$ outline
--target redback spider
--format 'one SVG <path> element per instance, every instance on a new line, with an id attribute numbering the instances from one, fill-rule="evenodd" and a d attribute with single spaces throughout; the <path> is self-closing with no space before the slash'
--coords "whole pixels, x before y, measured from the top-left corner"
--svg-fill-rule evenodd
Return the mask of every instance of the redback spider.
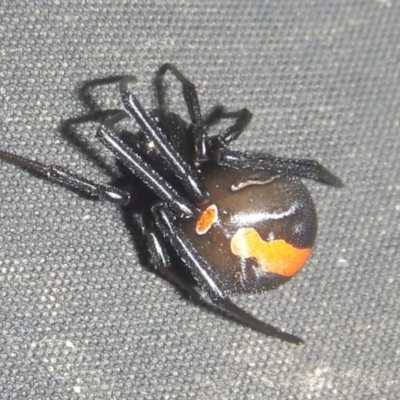
<path id="1" fill-rule="evenodd" d="M 90 197 L 134 208 L 141 203 L 139 219 L 140 227 L 146 238 L 152 262 L 157 269 L 196 302 L 203 302 L 201 294 L 172 268 L 171 257 L 178 257 L 189 270 L 216 307 L 238 322 L 264 334 L 294 343 L 302 343 L 301 339 L 264 323 L 232 303 L 229 296 L 233 294 L 251 294 L 273 289 L 286 282 L 299 271 L 309 257 L 316 236 L 317 222 L 315 207 L 309 193 L 299 178 L 309 178 L 334 187 L 341 187 L 343 182 L 314 160 L 297 160 L 229 149 L 229 144 L 239 137 L 251 120 L 252 114 L 245 108 L 235 112 L 226 112 L 221 108 L 215 108 L 215 119 L 232 118 L 233 124 L 217 135 L 207 134 L 211 122 L 202 116 L 195 87 L 174 65 L 164 64 L 155 76 L 160 100 L 163 77 L 168 70 L 182 85 L 183 94 L 190 118 L 189 124 L 175 114 L 167 111 L 162 105 L 156 116 L 145 111 L 134 93 L 128 89 L 128 83 L 134 81 L 134 77 L 125 77 L 119 82 L 124 111 L 119 111 L 99 127 L 97 137 L 115 156 L 132 182 L 140 180 L 141 184 L 128 188 L 99 184 L 54 165 L 47 165 L 0 150 L 0 158 L 18 165 Z M 130 135 L 129 141 L 118 136 L 113 126 L 129 116 L 140 126 L 140 133 Z"/>

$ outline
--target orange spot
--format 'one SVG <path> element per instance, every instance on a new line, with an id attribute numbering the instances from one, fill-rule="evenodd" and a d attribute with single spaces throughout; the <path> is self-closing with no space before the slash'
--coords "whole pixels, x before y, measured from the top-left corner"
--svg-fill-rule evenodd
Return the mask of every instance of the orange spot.
<path id="1" fill-rule="evenodd" d="M 300 249 L 293 246 L 282 239 L 272 241 L 268 242 L 263 240 L 254 228 L 240 228 L 235 234 L 231 241 L 231 251 L 236 255 L 242 258 L 248 258 L 252 257 L 256 258 L 261 267 L 267 272 L 278 274 L 283 276 L 290 277 L 296 274 L 306 262 L 311 252 L 311 248 Z"/>
<path id="2" fill-rule="evenodd" d="M 198 218 L 196 225 L 196 232 L 200 235 L 202 235 L 208 232 L 208 231 L 215 222 L 217 222 L 218 218 L 218 210 L 216 206 L 217 205 L 210 205 Z"/>

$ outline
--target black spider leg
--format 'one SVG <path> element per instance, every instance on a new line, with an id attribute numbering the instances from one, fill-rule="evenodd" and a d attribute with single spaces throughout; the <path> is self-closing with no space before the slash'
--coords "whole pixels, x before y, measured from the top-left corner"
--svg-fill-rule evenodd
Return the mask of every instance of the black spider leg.
<path id="1" fill-rule="evenodd" d="M 110 201 L 110 202 L 122 205 L 127 205 L 131 200 L 131 194 L 127 192 L 110 185 L 104 185 L 96 183 L 74 173 L 68 171 L 60 166 L 52 165 L 46 165 L 42 163 L 25 158 L 15 154 L 0 150 L 0 159 L 7 161 L 21 167 L 26 168 L 32 172 L 40 176 L 68 187 L 87 196 L 97 199 Z"/>
<path id="2" fill-rule="evenodd" d="M 223 112 L 223 108 L 217 108 L 210 118 L 216 120 L 223 118 L 237 118 L 234 124 L 218 135 L 208 139 L 210 155 L 210 157 L 220 165 L 236 168 L 238 169 L 249 168 L 261 171 L 270 171 L 285 175 L 296 175 L 300 177 L 312 179 L 335 187 L 343 187 L 342 181 L 315 160 L 291 159 L 270 155 L 257 154 L 229 149 L 227 146 L 239 137 L 251 120 L 252 115 L 246 108 L 235 112 Z"/>
<path id="3" fill-rule="evenodd" d="M 225 111 L 223 107 L 216 107 L 204 122 L 207 126 L 211 126 L 212 124 L 216 123 L 222 119 L 235 119 L 234 123 L 219 134 L 208 138 L 207 141 L 208 146 L 207 150 L 210 156 L 217 153 L 217 149 L 228 146 L 232 142 L 239 138 L 252 119 L 252 113 L 246 108 L 237 111 L 229 112 Z"/>
<path id="4" fill-rule="evenodd" d="M 299 344 L 303 342 L 301 339 L 293 335 L 283 332 L 276 328 L 264 323 L 238 307 L 231 302 L 223 286 L 216 276 L 211 267 L 200 255 L 190 242 L 186 238 L 182 231 L 176 226 L 173 215 L 165 205 L 160 204 L 152 207 L 152 210 L 157 226 L 173 247 L 181 258 L 190 269 L 194 276 L 203 286 L 212 302 L 219 308 L 231 316 L 238 322 L 268 336 L 272 336 L 291 343 Z M 184 286 L 182 289 L 187 290 Z"/>
<path id="5" fill-rule="evenodd" d="M 109 120 L 108 123 L 100 126 L 97 132 L 97 136 L 100 140 L 109 150 L 113 152 L 117 159 L 136 176 L 142 180 L 155 194 L 168 203 L 173 210 L 181 217 L 193 217 L 199 212 L 190 202 L 178 194 L 175 189 L 144 160 L 142 156 L 135 152 L 113 132 L 111 126 L 116 122 L 112 119 L 119 120 L 124 117 L 118 114 Z"/>
<path id="6" fill-rule="evenodd" d="M 190 197 L 195 200 L 201 202 L 209 196 L 191 168 L 183 159 L 169 141 L 166 135 L 149 115 L 145 111 L 137 98 L 133 93 L 129 91 L 127 86 L 130 81 L 135 79 L 132 77 L 125 77 L 120 83 L 120 88 L 123 104 L 126 111 L 138 124 L 148 139 L 153 142 L 159 152 L 168 163 L 169 167 L 176 175 L 180 180 Z"/>
<path id="7" fill-rule="evenodd" d="M 170 112 L 164 115 L 162 113 L 160 116 L 164 130 L 168 133 L 169 139 L 176 150 L 185 161 L 194 169 L 196 168 L 195 159 L 195 155 L 193 151 L 193 146 L 191 141 L 192 137 L 187 134 L 188 130 L 187 124 L 181 117 L 174 113 Z"/>
<path id="8" fill-rule="evenodd" d="M 111 84 L 119 83 L 125 76 L 117 75 L 113 75 L 105 78 L 101 78 L 89 80 L 82 82 L 77 89 L 77 94 L 81 102 L 91 115 L 92 114 L 104 111 L 99 105 L 96 101 L 92 93 L 92 89 L 103 86 Z M 114 110 L 107 110 L 110 111 L 116 111 Z"/>
<path id="9" fill-rule="evenodd" d="M 189 138 L 193 141 L 192 145 L 194 149 L 194 158 L 193 163 L 197 165 L 209 160 L 209 153 L 208 149 L 209 145 L 208 141 L 207 124 L 203 118 L 201 112 L 197 93 L 195 85 L 190 81 L 172 64 L 166 63 L 159 70 L 156 77 L 156 86 L 158 93 L 159 103 L 163 105 L 162 84 L 162 79 L 166 72 L 170 71 L 181 84 L 183 95 L 191 121 L 188 134 Z"/>
<path id="10" fill-rule="evenodd" d="M 205 300 L 192 284 L 181 278 L 179 272 L 174 270 L 167 250 L 165 246 L 165 240 L 160 233 L 163 233 L 154 226 L 154 221 L 151 214 L 144 216 L 143 215 L 138 220 L 139 226 L 146 239 L 147 249 L 151 256 L 151 262 L 156 271 L 160 273 L 162 277 L 167 279 L 171 283 L 184 295 L 188 297 L 193 303 L 211 312 L 220 314 L 226 317 L 228 315 L 223 310 L 214 304 L 211 304 Z M 230 316 L 236 323 L 238 320 Z"/>
<path id="11" fill-rule="evenodd" d="M 188 123 L 175 113 L 168 110 L 165 100 L 165 87 L 164 87 L 162 78 L 157 72 L 154 82 L 158 105 L 157 109 L 158 113 L 157 116 L 163 131 L 166 133 L 170 141 L 180 155 L 192 169 L 196 169 L 195 160 L 195 155 L 193 152 L 192 136 L 187 135 L 188 127 Z"/>
<path id="12" fill-rule="evenodd" d="M 263 171 L 270 171 L 285 175 L 295 175 L 304 178 L 312 179 L 322 183 L 336 187 L 343 187 L 343 182 L 337 177 L 315 160 L 291 159 L 269 155 L 256 154 L 242 151 L 234 150 L 225 147 L 217 149 L 216 160 L 218 164 L 239 169 L 248 168 Z"/>
<path id="13" fill-rule="evenodd" d="M 77 126 L 93 122 L 99 123 L 116 114 L 119 110 L 106 110 L 104 111 L 96 111 L 90 114 L 86 114 L 78 117 L 71 118 L 61 121 L 59 128 L 62 137 L 74 146 L 87 158 L 94 162 L 109 178 L 116 179 L 115 171 L 89 143 L 78 133 Z"/>
<path id="14" fill-rule="evenodd" d="M 206 154 L 206 141 L 207 133 L 204 125 L 199 102 L 195 85 L 190 81 L 172 64 L 166 63 L 161 66 L 157 72 L 155 81 L 158 98 L 161 109 L 165 114 L 162 81 L 164 76 L 167 71 L 170 71 L 181 84 L 182 86 L 182 91 L 183 95 L 191 121 L 190 132 L 191 137 L 194 139 L 195 155 L 195 162 L 200 162 L 205 160 Z"/>
<path id="15" fill-rule="evenodd" d="M 171 260 L 165 246 L 164 240 L 160 235 L 160 231 L 154 226 L 154 222 L 152 218 L 152 214 L 142 214 L 142 215 L 138 222 L 142 232 L 145 236 L 147 240 L 147 246 L 149 253 L 151 256 L 151 261 L 157 271 L 158 271 L 166 278 L 187 295 L 196 303 L 204 303 L 202 296 L 198 293 L 196 289 L 179 276 L 172 268 Z"/>
<path id="16" fill-rule="evenodd" d="M 78 126 L 95 122 L 97 126 L 108 118 L 122 111 L 119 109 L 103 109 L 97 101 L 93 93 L 94 89 L 108 85 L 118 83 L 123 77 L 118 75 L 104 78 L 94 79 L 85 81 L 79 84 L 75 90 L 82 106 L 87 112 L 79 116 L 66 119 L 61 121 L 59 128 L 61 135 L 74 146 L 78 148 L 80 152 L 97 165 L 106 175 L 114 180 L 117 179 L 114 168 L 109 165 L 98 152 L 78 131 Z"/>
<path id="17" fill-rule="evenodd" d="M 245 108 L 234 112 L 227 112 L 221 107 L 216 107 L 211 115 L 207 118 L 203 119 L 195 85 L 190 81 L 172 64 L 166 63 L 159 70 L 156 77 L 156 86 L 160 107 L 165 116 L 165 106 L 162 83 L 162 79 L 166 72 L 170 71 L 182 85 L 182 91 L 191 121 L 190 132 L 193 138 L 195 151 L 195 162 L 199 163 L 210 160 L 210 154 L 216 153 L 216 148 L 226 146 L 231 142 L 237 139 L 249 123 L 252 117 L 252 115 L 249 110 Z M 207 134 L 207 128 L 218 120 L 229 118 L 237 119 L 233 125 L 229 127 L 218 135 L 209 138 Z"/>

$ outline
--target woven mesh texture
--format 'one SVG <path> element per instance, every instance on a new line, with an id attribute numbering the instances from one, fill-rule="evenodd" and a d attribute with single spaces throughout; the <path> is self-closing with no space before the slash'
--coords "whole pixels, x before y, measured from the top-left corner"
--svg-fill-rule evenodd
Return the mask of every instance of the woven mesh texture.
<path id="1" fill-rule="evenodd" d="M 231 110 L 247 107 L 254 113 L 253 121 L 235 146 L 296 158 L 315 158 L 346 181 L 346 188 L 338 190 L 307 181 L 319 212 L 319 234 L 315 251 L 302 273 L 278 290 L 255 296 L 234 298 L 238 304 L 261 319 L 303 337 L 307 343 L 299 347 L 271 339 L 190 304 L 168 283 L 143 266 L 117 206 L 87 200 L 62 187 L 39 179 L 5 162 L 0 162 L 0 399 L 398 399 L 400 386 L 400 298 L 400 44 L 400 5 L 393 0 L 289 1 L 107 1 L 2 1 L 0 7 L 0 147 L 28 157 L 60 165 L 101 182 L 108 182 L 115 169 L 112 157 L 95 139 L 96 123 L 80 125 L 72 141 L 59 132 L 60 121 L 85 113 L 75 89 L 83 81 L 118 74 L 134 74 L 138 77 L 137 92 L 147 108 L 155 106 L 152 83 L 155 70 L 165 61 L 175 63 L 197 86 L 203 111 L 221 103 Z M 120 106 L 115 85 L 94 90 L 100 105 L 105 108 Z M 171 82 L 169 98 L 170 107 L 184 114 L 179 87 Z"/>

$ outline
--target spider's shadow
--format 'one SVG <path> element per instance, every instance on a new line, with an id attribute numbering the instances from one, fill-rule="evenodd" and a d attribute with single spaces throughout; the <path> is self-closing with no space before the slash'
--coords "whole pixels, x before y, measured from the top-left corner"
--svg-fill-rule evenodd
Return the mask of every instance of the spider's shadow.
<path id="1" fill-rule="evenodd" d="M 63 138 L 75 147 L 88 159 L 92 161 L 109 177 L 111 185 L 120 188 L 134 188 L 141 191 L 141 183 L 136 177 L 132 176 L 126 168 L 121 164 L 117 162 L 119 173 L 115 173 L 115 168 L 111 165 L 92 147 L 81 136 L 78 131 L 79 126 L 90 124 L 91 125 L 95 124 L 98 126 L 121 111 L 120 109 L 102 109 L 96 101 L 92 92 L 95 88 L 119 83 L 124 76 L 115 75 L 104 78 L 95 79 L 82 82 L 76 89 L 76 94 L 85 111 L 82 115 L 64 120 L 60 123 L 59 130 Z M 135 204 L 128 207 L 120 208 L 124 223 L 131 235 L 138 255 L 140 263 L 153 272 L 154 270 L 149 263 L 149 256 L 146 252 L 145 239 L 141 232 L 141 228 L 134 215 L 140 213 L 143 204 Z M 77 193 L 86 199 L 87 196 Z M 122 132 L 124 136 L 129 132 Z"/>
<path id="2" fill-rule="evenodd" d="M 77 148 L 86 157 L 94 162 L 110 179 L 112 185 L 124 189 L 149 192 L 146 187 L 123 166 L 117 161 L 118 170 L 121 174 L 115 174 L 115 169 L 111 166 L 84 140 L 80 136 L 77 129 L 79 125 L 92 124 L 100 124 L 121 111 L 120 109 L 103 109 L 99 106 L 91 92 L 96 87 L 119 83 L 123 77 L 116 75 L 109 77 L 85 81 L 76 90 L 77 95 L 86 112 L 80 116 L 63 120 L 59 126 L 59 130 L 63 138 Z M 182 296 L 210 313 L 222 315 L 226 318 L 236 322 L 231 316 L 216 306 L 203 300 L 194 299 L 180 287 L 172 282 L 151 265 L 151 256 L 146 245 L 146 238 L 142 231 L 138 216 L 148 207 L 149 199 L 143 199 L 143 201 L 127 207 L 121 207 L 121 212 L 125 227 L 129 232 L 133 240 L 141 265 L 173 285 Z M 174 264 L 173 268 L 178 272 L 182 279 L 191 285 L 197 285 L 188 268 L 185 268 L 177 257 L 171 257 Z M 158 108 L 152 112 L 157 114 L 166 113 L 165 90 L 161 83 L 154 80 L 158 103 Z M 223 106 L 215 106 L 205 118 L 205 123 L 209 126 L 218 123 L 224 111 Z M 126 131 L 118 132 L 124 137 L 129 137 L 133 133 Z"/>
<path id="3" fill-rule="evenodd" d="M 79 149 L 79 151 L 89 159 L 95 162 L 95 164 L 111 178 L 115 179 L 116 175 L 112 168 L 99 156 L 97 152 L 86 143 L 79 135 L 77 131 L 78 126 L 90 123 L 95 123 L 100 124 L 120 111 L 121 110 L 113 109 L 103 110 L 96 102 L 91 92 L 95 87 L 118 83 L 122 78 L 122 76 L 112 76 L 102 79 L 97 79 L 83 82 L 76 90 L 77 96 L 86 111 L 83 115 L 67 119 L 62 121 L 59 127 L 59 130 L 63 138 Z"/>

